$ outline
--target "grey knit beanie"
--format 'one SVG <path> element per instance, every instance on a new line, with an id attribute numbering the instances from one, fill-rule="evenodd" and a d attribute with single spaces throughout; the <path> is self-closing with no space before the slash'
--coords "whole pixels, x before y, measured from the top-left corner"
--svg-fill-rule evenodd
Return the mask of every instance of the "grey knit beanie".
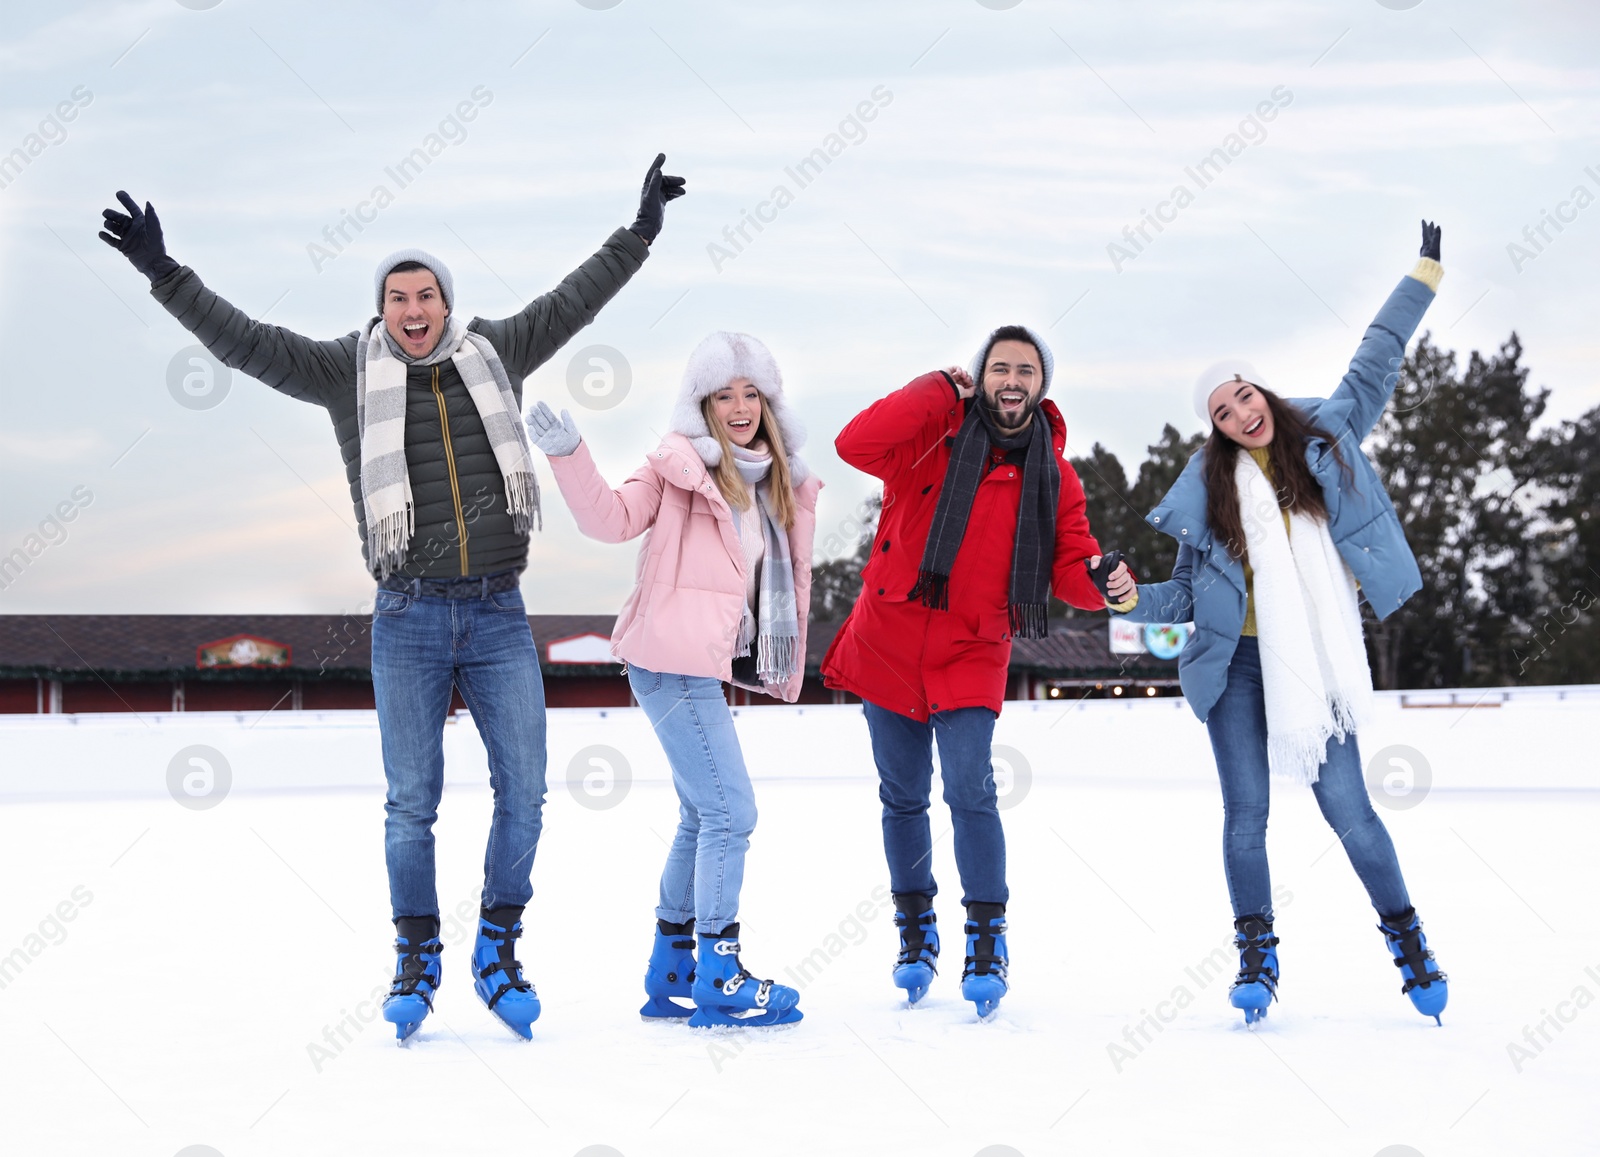
<path id="1" fill-rule="evenodd" d="M 1041 397 L 1048 392 L 1053 379 L 1054 361 L 1053 354 L 1049 346 L 1031 326 L 1016 326 L 1026 332 L 1040 354 L 1043 381 L 1041 391 Z M 969 366 L 969 371 L 975 384 L 981 387 L 985 363 L 996 340 L 995 336 L 1000 330 L 1008 327 L 997 327 L 987 338 Z"/>
<path id="2" fill-rule="evenodd" d="M 385 282 L 388 275 L 398 265 L 408 262 L 416 262 L 428 268 L 435 276 L 443 296 L 446 308 L 453 310 L 453 278 L 447 266 L 438 258 L 419 248 L 410 248 L 394 252 L 379 263 L 375 276 L 375 298 L 378 312 L 382 315 Z"/>

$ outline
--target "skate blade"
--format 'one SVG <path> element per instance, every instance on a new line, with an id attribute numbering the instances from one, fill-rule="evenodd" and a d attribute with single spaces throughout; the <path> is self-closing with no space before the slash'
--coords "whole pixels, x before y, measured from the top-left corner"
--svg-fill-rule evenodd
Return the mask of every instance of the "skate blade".
<path id="1" fill-rule="evenodd" d="M 714 1030 L 720 1029 L 769 1028 L 786 1027 L 803 1019 L 803 1014 L 798 1007 L 782 1010 L 766 1010 L 758 1009 L 729 1011 L 713 1007 L 702 1007 L 697 1009 L 687 1022 L 691 1028 Z"/>
<path id="2" fill-rule="evenodd" d="M 421 1021 L 396 1024 L 396 1046 L 408 1050 L 415 1034 L 420 1027 Z"/>
<path id="3" fill-rule="evenodd" d="M 1245 1023 L 1247 1028 L 1253 1031 L 1258 1022 L 1264 1020 L 1267 1014 L 1267 1010 L 1263 1008 L 1244 1008 Z"/>
<path id="4" fill-rule="evenodd" d="M 498 1010 L 489 1007 L 487 999 L 481 993 L 477 993 L 479 999 L 493 1019 L 520 1041 L 527 1042 L 532 1040 L 531 1024 L 537 1020 L 543 1008 L 535 1009 L 532 1019 L 526 1025 L 520 1025 L 503 1017 Z"/>
<path id="5" fill-rule="evenodd" d="M 997 1019 L 999 1007 L 999 1001 L 980 1001 L 974 1002 L 978 1023 L 990 1023 Z"/>
<path id="6" fill-rule="evenodd" d="M 906 992 L 906 1001 L 904 1007 L 909 1008 L 915 1008 L 926 995 L 929 990 L 929 986 L 923 985 L 902 990 Z"/>
<path id="7" fill-rule="evenodd" d="M 674 998 L 664 997 L 651 997 L 640 1009 L 641 1019 L 646 1022 L 673 1021 L 691 1017 L 696 1007 L 691 1003 L 686 1004 L 680 1003 Z"/>

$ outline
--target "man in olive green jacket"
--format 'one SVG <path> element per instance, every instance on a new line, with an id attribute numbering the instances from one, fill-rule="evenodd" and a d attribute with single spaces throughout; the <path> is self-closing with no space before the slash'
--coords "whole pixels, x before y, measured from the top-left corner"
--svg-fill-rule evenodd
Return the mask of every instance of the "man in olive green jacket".
<path id="1" fill-rule="evenodd" d="M 684 193 L 683 178 L 662 175 L 659 155 L 646 176 L 635 224 L 617 230 L 559 285 L 508 319 L 456 319 L 453 277 L 442 261 L 417 249 L 392 254 L 376 271 L 375 296 L 380 315 L 341 339 L 319 341 L 251 319 L 167 255 L 155 209 L 118 192 L 126 213 L 107 209 L 102 237 L 151 280 L 151 294 L 222 363 L 328 411 L 339 441 L 368 569 L 378 581 L 372 629 L 372 670 L 387 783 L 385 847 L 399 960 L 384 1014 L 404 1043 L 428 1014 L 441 974 L 433 828 L 443 784 L 442 732 L 454 687 L 459 689 L 487 746 L 494 805 L 472 971 L 477 995 L 500 1021 L 526 1040 L 540 1005 L 515 956 L 546 793 L 545 709 L 538 657 L 518 587 L 539 502 L 520 413 L 522 381 L 580 331 L 640 268 L 664 220 L 665 202 Z"/>

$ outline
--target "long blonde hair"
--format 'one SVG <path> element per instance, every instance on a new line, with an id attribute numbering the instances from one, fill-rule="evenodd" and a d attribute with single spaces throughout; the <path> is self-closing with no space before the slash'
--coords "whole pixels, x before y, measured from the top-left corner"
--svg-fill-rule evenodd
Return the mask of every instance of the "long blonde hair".
<path id="1" fill-rule="evenodd" d="M 771 513 L 783 530 L 790 530 L 795 523 L 796 509 L 793 485 L 784 442 L 777 422 L 765 395 L 759 392 L 761 419 L 752 442 L 760 440 L 765 442 L 771 455 L 768 478 Z M 742 511 L 748 508 L 754 497 L 735 464 L 734 446 L 714 412 L 715 394 L 702 399 L 702 411 L 707 425 L 722 451 L 720 460 L 712 474 L 724 498 L 734 510 Z"/>

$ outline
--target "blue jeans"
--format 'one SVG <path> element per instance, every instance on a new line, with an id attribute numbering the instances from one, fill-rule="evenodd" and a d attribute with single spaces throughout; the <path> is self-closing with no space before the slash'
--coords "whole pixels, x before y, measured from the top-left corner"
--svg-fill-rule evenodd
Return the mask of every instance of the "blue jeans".
<path id="1" fill-rule="evenodd" d="M 1224 804 L 1224 863 L 1234 916 L 1272 915 L 1270 880 L 1265 841 L 1269 807 L 1269 773 L 1265 709 L 1258 639 L 1243 635 L 1228 669 L 1225 689 L 1206 721 L 1217 765 Z M 1313 792 L 1323 816 L 1339 836 L 1350 861 L 1380 917 L 1402 913 L 1411 906 L 1391 838 L 1371 806 L 1355 735 L 1331 738 Z"/>
<path id="2" fill-rule="evenodd" d="M 883 834 L 892 893 L 938 893 L 931 866 L 932 842 L 928 815 L 931 793 L 933 743 L 938 743 L 944 802 L 950 807 L 957 867 L 963 888 L 963 906 L 976 902 L 1007 903 L 1009 895 L 1005 879 L 1005 843 L 991 763 L 991 741 L 997 715 L 985 707 L 971 707 L 933 713 L 925 723 L 868 702 L 863 704 L 879 776 Z"/>
<path id="3" fill-rule="evenodd" d="M 483 907 L 525 905 L 531 896 L 531 869 L 541 830 L 546 787 L 546 717 L 538 657 L 519 590 L 468 598 L 433 598 L 380 589 L 376 596 L 372 630 L 372 671 L 387 783 L 385 849 L 394 917 L 438 915 L 433 827 L 443 787 L 443 730 L 454 687 L 459 688 L 487 749 L 494 808 L 484 865 Z"/>
<path id="4" fill-rule="evenodd" d="M 627 676 L 634 695 L 650 720 L 667 757 L 680 801 L 679 823 L 660 882 L 658 918 L 678 924 L 693 920 L 700 935 L 715 935 L 737 919 L 746 851 L 758 816 L 753 793 L 731 714 L 719 679 L 654 672 L 630 663 Z"/>

